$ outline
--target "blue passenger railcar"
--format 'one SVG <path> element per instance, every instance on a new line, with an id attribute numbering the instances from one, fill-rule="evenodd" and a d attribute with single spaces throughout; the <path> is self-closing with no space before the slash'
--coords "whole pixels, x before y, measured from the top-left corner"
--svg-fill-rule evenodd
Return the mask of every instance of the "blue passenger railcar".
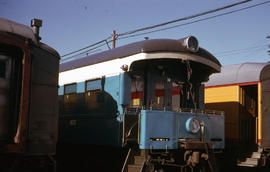
<path id="1" fill-rule="evenodd" d="M 134 148 L 128 152 L 126 160 L 123 164 L 122 171 L 137 170 L 143 169 L 149 171 L 170 166 L 183 169 L 184 167 L 197 168 L 201 158 L 212 163 L 210 156 L 210 150 L 224 148 L 224 114 L 205 113 L 204 106 L 204 82 L 208 81 L 209 75 L 220 71 L 221 65 L 213 55 L 198 46 L 198 41 L 194 36 L 178 40 L 163 39 L 146 40 L 67 62 L 60 65 L 59 83 L 60 123 L 59 142 L 64 144 L 101 145 L 112 148 L 120 148 L 129 145 L 137 145 L 137 150 L 144 150 L 144 155 L 136 156 Z M 137 164 L 138 157 L 142 159 L 141 163 Z"/>

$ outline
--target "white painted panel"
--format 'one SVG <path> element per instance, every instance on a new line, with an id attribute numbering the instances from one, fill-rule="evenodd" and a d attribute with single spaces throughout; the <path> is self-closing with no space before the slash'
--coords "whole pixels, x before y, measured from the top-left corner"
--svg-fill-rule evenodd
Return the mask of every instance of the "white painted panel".
<path id="1" fill-rule="evenodd" d="M 99 63 L 79 68 L 62 72 L 59 75 L 59 86 L 63 85 L 76 82 L 82 82 L 87 80 L 92 79 L 98 78 L 104 76 L 112 76 L 117 75 L 122 72 L 121 66 L 126 65 L 130 66 L 133 62 L 140 60 L 144 60 L 159 59 L 165 58 L 166 59 L 178 59 L 194 61 L 207 65 L 219 71 L 220 70 L 220 66 L 210 60 L 204 58 L 193 54 L 189 54 L 180 52 L 174 53 L 169 53 L 163 52 L 161 53 L 141 53 L 130 56 L 123 58 L 114 59 L 109 61 Z"/>

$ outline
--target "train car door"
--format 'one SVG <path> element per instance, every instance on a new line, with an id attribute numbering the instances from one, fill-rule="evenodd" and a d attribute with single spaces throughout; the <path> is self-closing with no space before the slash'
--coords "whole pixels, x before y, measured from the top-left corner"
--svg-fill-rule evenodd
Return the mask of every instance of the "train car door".
<path id="1" fill-rule="evenodd" d="M 240 86 L 240 99 L 239 118 L 240 116 L 239 135 L 240 141 L 241 143 L 250 144 L 255 144 L 256 138 L 256 132 L 255 134 L 256 128 L 256 119 L 258 112 L 258 106 L 257 108 L 258 100 L 258 87 L 257 83 L 252 85 L 246 85 Z"/>
<path id="2" fill-rule="evenodd" d="M 9 47 L 5 47 L 3 50 L 1 46 L 0 53 L 0 143 L 14 143 L 14 138 L 16 134 L 18 121 L 19 106 L 20 102 L 21 72 L 21 56 L 19 52 L 15 49 Z"/>
<path id="3" fill-rule="evenodd" d="M 10 74 L 11 62 L 11 58 L 5 55 L 0 55 L 0 124 L 0 141 L 3 142 L 7 141 L 8 139 L 8 130 L 5 129 L 8 128 L 8 124 L 9 102 L 9 95 L 10 89 L 9 91 L 10 85 Z"/>
<path id="4" fill-rule="evenodd" d="M 261 128 L 262 138 L 262 147 L 269 149 L 270 149 L 270 133 L 269 135 L 270 127 L 270 64 L 266 66 L 261 73 L 261 81 L 262 79 L 261 86 L 261 106 L 262 120 L 261 118 L 262 124 Z"/>

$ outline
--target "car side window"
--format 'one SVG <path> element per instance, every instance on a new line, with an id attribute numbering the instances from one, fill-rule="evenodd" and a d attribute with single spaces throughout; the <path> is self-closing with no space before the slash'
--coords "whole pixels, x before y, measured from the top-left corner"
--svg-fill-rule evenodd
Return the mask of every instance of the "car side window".
<path id="1" fill-rule="evenodd" d="M 64 111 L 68 113 L 70 112 L 70 113 L 74 111 L 75 111 L 76 107 L 77 97 L 76 89 L 77 91 L 77 84 L 75 83 L 73 84 L 64 85 Z"/>

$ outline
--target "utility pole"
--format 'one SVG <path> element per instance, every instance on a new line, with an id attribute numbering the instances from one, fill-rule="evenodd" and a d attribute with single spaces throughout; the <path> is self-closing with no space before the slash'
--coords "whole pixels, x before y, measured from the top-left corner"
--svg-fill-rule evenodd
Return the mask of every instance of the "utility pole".
<path id="1" fill-rule="evenodd" d="M 268 55 L 270 55 L 270 50 L 268 50 Z M 265 37 L 269 39 L 270 37 L 270 36 Z M 270 45 L 267 46 L 270 48 Z"/>
<path id="2" fill-rule="evenodd" d="M 116 31 L 114 29 L 112 32 L 112 48 L 115 48 L 116 42 Z"/>

